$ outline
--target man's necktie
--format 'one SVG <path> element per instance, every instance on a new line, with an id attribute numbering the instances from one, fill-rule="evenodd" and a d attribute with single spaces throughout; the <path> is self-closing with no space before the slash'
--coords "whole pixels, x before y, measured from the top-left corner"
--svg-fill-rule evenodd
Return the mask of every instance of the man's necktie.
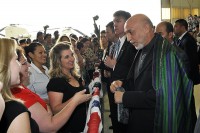
<path id="1" fill-rule="evenodd" d="M 113 59 L 115 51 L 115 44 L 114 44 L 112 45 L 111 45 L 109 53 L 110 58 Z"/>
<path id="2" fill-rule="evenodd" d="M 178 39 L 176 43 L 177 47 L 178 46 L 180 45 L 180 41 L 182 40 Z"/>
<path id="3" fill-rule="evenodd" d="M 140 50 L 138 55 L 136 56 L 139 56 L 138 59 L 135 69 L 134 75 L 134 79 L 136 79 L 137 76 L 140 72 L 143 65 L 144 60 L 146 56 L 146 53 L 142 53 L 142 50 Z"/>
<path id="4" fill-rule="evenodd" d="M 120 40 L 118 40 L 115 45 L 115 58 L 117 58 L 119 53 L 120 44 Z"/>
<path id="5" fill-rule="evenodd" d="M 143 65 L 144 60 L 146 56 L 146 53 L 141 53 L 138 65 L 138 71 L 139 73 Z"/>

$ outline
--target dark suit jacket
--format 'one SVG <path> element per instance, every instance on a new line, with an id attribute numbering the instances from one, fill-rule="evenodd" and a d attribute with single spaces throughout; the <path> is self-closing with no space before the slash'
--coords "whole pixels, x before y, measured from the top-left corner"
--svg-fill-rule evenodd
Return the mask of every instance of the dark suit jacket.
<path id="1" fill-rule="evenodd" d="M 138 51 L 126 80 L 124 88 L 128 88 L 126 93 L 124 93 L 123 98 L 123 104 L 124 106 L 129 108 L 130 112 L 129 122 L 128 129 L 127 133 L 131 132 L 140 133 L 153 133 L 154 123 L 155 108 L 156 98 L 156 93 L 152 85 L 152 66 L 153 52 L 153 48 L 152 48 L 150 53 L 146 55 L 143 65 L 140 71 L 136 76 L 134 80 L 134 71 L 135 63 L 138 63 L 140 51 Z"/>
<path id="2" fill-rule="evenodd" d="M 126 78 L 132 63 L 134 58 L 137 51 L 133 45 L 129 42 L 126 40 L 128 39 L 126 39 L 120 51 L 117 59 L 117 64 L 116 62 L 115 68 L 111 75 L 111 82 L 117 80 L 125 79 Z"/>
<path id="3" fill-rule="evenodd" d="M 200 83 L 200 79 L 198 63 L 198 62 L 197 45 L 196 40 L 187 32 L 180 41 L 180 44 L 179 42 L 178 47 L 185 51 L 186 55 L 187 55 L 189 62 L 189 73 L 187 73 L 189 78 L 192 80 L 194 85 L 195 85 Z M 192 100 L 191 104 L 192 116 L 192 123 L 193 121 L 192 125 L 194 129 L 195 126 L 195 123 L 197 118 L 196 117 L 195 109 L 194 96 L 192 95 L 191 101 Z"/>
<path id="4" fill-rule="evenodd" d="M 180 41 L 180 43 L 178 45 L 179 48 L 183 49 L 186 53 L 186 54 L 188 57 L 190 64 L 190 69 L 188 74 L 189 78 L 193 81 L 194 86 L 195 85 L 200 83 L 200 78 L 198 64 L 198 59 L 197 48 L 197 44 L 194 38 L 188 33 L 186 33 Z"/>
<path id="5" fill-rule="evenodd" d="M 109 56 L 110 47 L 112 44 L 113 43 L 109 42 L 105 55 L 102 59 L 98 68 L 101 69 L 101 80 L 104 82 L 109 83 L 110 82 L 110 78 L 106 78 L 104 75 L 104 70 L 106 70 L 112 72 L 112 69 L 106 66 L 105 67 L 104 61 L 106 56 Z"/>
<path id="6" fill-rule="evenodd" d="M 160 41 L 158 42 L 151 42 L 154 43 L 153 47 L 148 54 L 147 54 L 141 69 L 139 73 L 136 75 L 134 75 L 135 67 L 137 64 L 140 56 L 140 51 L 138 51 L 132 65 L 124 86 L 123 87 L 127 90 L 123 95 L 123 100 L 122 98 L 123 104 L 124 106 L 129 108 L 130 112 L 129 122 L 128 129 L 127 133 L 133 133 L 131 132 L 138 133 L 153 133 L 154 131 L 154 119 L 155 115 L 156 97 L 156 92 L 154 88 L 153 87 L 152 71 L 153 55 L 153 50 L 156 45 L 162 45 L 159 42 L 163 42 L 162 40 L 158 40 Z M 180 53 L 179 57 L 185 58 L 185 57 L 182 53 L 181 55 L 182 49 L 181 51 L 177 50 L 177 52 L 181 52 Z M 192 118 L 195 123 L 195 117 L 193 114 Z M 181 60 L 185 60 L 187 59 L 183 59 Z M 154 41 L 155 39 L 151 40 Z M 193 112 L 195 112 L 194 109 Z M 154 59 L 155 61 L 155 56 Z M 191 103 L 192 104 L 193 100 Z"/>

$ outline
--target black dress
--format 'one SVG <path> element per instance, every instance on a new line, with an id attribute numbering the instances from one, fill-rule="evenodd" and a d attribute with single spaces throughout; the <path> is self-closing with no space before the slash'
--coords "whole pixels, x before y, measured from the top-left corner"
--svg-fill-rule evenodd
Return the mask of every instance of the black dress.
<path id="1" fill-rule="evenodd" d="M 81 103 L 83 104 L 78 105 L 72 114 L 70 118 L 66 124 L 57 132 L 62 133 L 76 133 L 83 132 L 85 126 L 86 120 L 86 103 Z M 63 93 L 63 96 L 62 103 L 66 102 L 68 100 L 74 96 L 75 94 L 76 93 L 84 89 L 82 83 L 82 79 L 79 79 L 79 87 L 75 87 L 71 85 L 67 82 L 65 78 L 51 78 L 47 86 L 47 91 L 50 92 L 50 91 Z"/>
<path id="2" fill-rule="evenodd" d="M 39 133 L 39 128 L 36 122 L 31 117 L 31 115 L 27 108 L 21 103 L 13 100 L 14 101 L 11 101 L 5 102 L 5 108 L 2 118 L 0 122 L 0 133 L 6 133 L 10 125 L 15 118 L 19 115 L 25 112 L 28 112 L 30 120 L 31 132 L 34 133 Z M 23 126 L 22 124 L 21 126 Z"/>

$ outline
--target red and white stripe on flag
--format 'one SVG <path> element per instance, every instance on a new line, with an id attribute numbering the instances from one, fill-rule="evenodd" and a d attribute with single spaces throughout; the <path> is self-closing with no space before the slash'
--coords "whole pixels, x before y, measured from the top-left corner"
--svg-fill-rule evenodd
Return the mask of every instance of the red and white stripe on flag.
<path id="1" fill-rule="evenodd" d="M 84 131 L 84 133 L 101 133 L 101 132 L 103 128 L 101 114 L 101 108 L 100 99 L 99 94 L 100 96 L 100 91 L 98 87 L 93 87 L 93 92 L 94 92 L 91 100 L 89 104 L 89 106 L 87 116 L 86 123 Z"/>

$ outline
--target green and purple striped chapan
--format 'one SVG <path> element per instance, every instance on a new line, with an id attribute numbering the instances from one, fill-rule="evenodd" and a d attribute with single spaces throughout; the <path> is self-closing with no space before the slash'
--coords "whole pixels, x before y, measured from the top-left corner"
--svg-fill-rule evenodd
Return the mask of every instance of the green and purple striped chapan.
<path id="1" fill-rule="evenodd" d="M 193 83 L 188 77 L 185 71 L 183 62 L 181 60 L 177 55 L 177 49 L 166 41 L 159 37 L 157 39 L 158 44 L 154 44 L 153 65 L 153 69 L 152 73 L 153 77 L 153 86 L 156 91 L 156 102 L 155 117 L 154 124 L 155 122 L 154 132 L 157 133 L 192 133 L 193 131 L 191 124 L 191 112 L 190 107 L 193 90 Z"/>

